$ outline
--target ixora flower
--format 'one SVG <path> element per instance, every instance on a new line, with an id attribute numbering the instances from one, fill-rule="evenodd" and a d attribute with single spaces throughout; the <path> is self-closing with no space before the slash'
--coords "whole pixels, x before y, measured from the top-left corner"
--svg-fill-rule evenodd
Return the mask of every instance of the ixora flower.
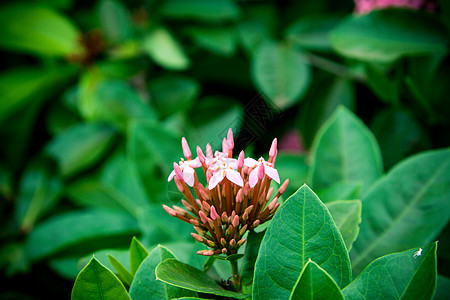
<path id="1" fill-rule="evenodd" d="M 274 166 L 277 153 L 277 139 L 273 142 L 269 152 L 269 160 L 245 158 L 244 151 L 240 152 L 238 159 L 232 158 L 234 143 L 232 130 L 230 129 L 222 144 L 222 151 L 217 151 L 213 154 L 211 146 L 207 144 L 205 157 L 201 148 L 197 146 L 197 158 L 193 159 L 185 137 L 182 141 L 183 154 L 187 159 L 174 164 L 174 169 L 170 174 L 168 180 L 174 179 L 178 189 L 186 197 L 182 201 L 184 208 L 177 206 L 169 207 L 163 204 L 163 208 L 171 215 L 194 226 L 196 233 L 191 233 L 192 237 L 199 242 L 205 244 L 209 249 L 198 251 L 197 254 L 209 256 L 220 254 L 230 255 L 236 254 L 238 250 L 245 242 L 244 234 L 249 230 L 253 230 L 261 224 L 271 219 L 274 215 L 279 206 L 278 199 L 286 190 L 289 180 L 285 180 L 273 198 L 274 191 L 270 184 L 272 179 L 280 183 L 279 175 Z M 199 181 L 195 170 L 201 167 L 206 177 L 207 183 L 206 187 Z M 194 193 L 189 189 L 188 185 L 193 189 Z"/>

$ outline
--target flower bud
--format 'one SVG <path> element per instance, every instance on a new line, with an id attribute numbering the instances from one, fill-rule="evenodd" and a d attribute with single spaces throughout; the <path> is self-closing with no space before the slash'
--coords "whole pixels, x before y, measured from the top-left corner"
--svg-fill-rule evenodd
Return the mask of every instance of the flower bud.
<path id="1" fill-rule="evenodd" d="M 191 160 L 191 157 L 192 155 L 187 142 L 185 137 L 182 137 L 182 148 L 184 156 L 189 160 Z"/>

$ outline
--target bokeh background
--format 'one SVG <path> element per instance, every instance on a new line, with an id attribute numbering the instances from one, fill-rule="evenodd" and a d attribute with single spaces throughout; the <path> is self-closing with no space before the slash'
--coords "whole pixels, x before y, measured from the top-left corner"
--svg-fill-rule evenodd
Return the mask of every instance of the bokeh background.
<path id="1" fill-rule="evenodd" d="M 78 271 L 91 256 L 104 257 L 106 252 L 123 257 L 134 235 L 147 247 L 162 243 L 172 243 L 174 251 L 181 255 L 194 247 L 189 235 L 190 228 L 171 219 L 161 208 L 161 204 L 179 200 L 175 185 L 166 183 L 173 164 L 182 156 L 180 140 L 185 135 L 193 152 L 197 144 L 204 149 L 208 141 L 217 149 L 228 128 L 234 128 L 237 150 L 258 157 L 267 153 L 273 138 L 278 136 L 279 152 L 277 164 L 281 177 L 291 179 L 289 195 L 308 179 L 309 152 L 319 128 L 339 105 L 347 106 L 373 131 L 381 148 L 386 172 L 399 161 L 420 151 L 448 147 L 450 143 L 450 72 L 448 55 L 450 19 L 449 1 L 356 1 L 317 0 L 313 1 L 225 0 L 146 0 L 118 1 L 35 0 L 0 4 L 0 215 L 0 299 L 67 299 Z M 448 284 L 450 252 L 445 229 L 439 245 L 440 285 Z M 404 5 L 413 2 L 412 8 Z"/>

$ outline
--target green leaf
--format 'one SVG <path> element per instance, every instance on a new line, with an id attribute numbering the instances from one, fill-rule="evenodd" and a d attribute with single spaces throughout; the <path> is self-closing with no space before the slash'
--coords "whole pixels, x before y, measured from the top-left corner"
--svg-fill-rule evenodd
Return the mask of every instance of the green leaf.
<path id="1" fill-rule="evenodd" d="M 317 300 L 324 299 L 322 300 L 331 299 L 340 299 L 344 300 L 344 297 L 338 286 L 331 276 L 326 271 L 313 261 L 309 260 L 302 271 L 290 295 L 289 299 L 313 299 Z"/>
<path id="2" fill-rule="evenodd" d="M 178 161 L 182 155 L 181 140 L 176 134 L 157 123 L 145 121 L 135 121 L 130 124 L 128 132 L 127 151 L 129 162 L 133 172 L 137 173 L 141 186 L 146 188 L 148 198 L 155 202 L 167 201 L 168 183 L 166 178 L 173 168 L 173 162 Z M 177 201 L 179 201 L 179 193 L 177 193 Z"/>
<path id="3" fill-rule="evenodd" d="M 55 206 L 62 192 L 62 181 L 49 166 L 41 162 L 30 164 L 21 179 L 17 201 L 15 207 L 15 220 L 23 231 L 28 232 L 32 228 L 34 224 L 42 215 Z"/>
<path id="4" fill-rule="evenodd" d="M 3 71 L 0 76 L 0 92 L 2 95 L 2 100 L 0 103 L 0 121 L 2 121 L 15 112 L 23 108 L 30 109 L 29 105 L 37 102 L 41 102 L 57 92 L 76 74 L 77 68 L 72 66 L 59 66 L 54 68 L 15 68 L 11 70 Z"/>
<path id="5" fill-rule="evenodd" d="M 361 215 L 362 205 L 360 200 L 347 200 L 345 201 L 336 201 L 329 203 L 326 205 L 336 224 L 340 231 L 347 249 L 349 253 L 352 247 L 352 246 L 358 235 L 359 231 L 359 225 L 361 222 Z"/>
<path id="6" fill-rule="evenodd" d="M 107 268 L 103 265 L 94 257 L 93 257 L 89 263 L 79 274 L 75 282 L 72 292 L 71 298 L 72 300 L 95 299 L 113 300 L 114 299 L 120 300 L 125 299 L 131 300 L 131 299 L 125 288 L 117 277 Z"/>
<path id="7" fill-rule="evenodd" d="M 172 70 L 183 70 L 188 68 L 190 63 L 189 59 L 185 53 L 182 47 L 172 34 L 168 30 L 164 28 L 159 28 L 154 30 L 146 36 L 143 42 L 142 46 L 144 51 L 152 58 L 154 62 L 167 69 Z"/>
<path id="8" fill-rule="evenodd" d="M 365 66 L 365 72 L 367 76 L 367 82 L 373 93 L 380 99 L 388 103 L 395 105 L 399 105 L 400 101 L 400 93 L 403 77 L 403 72 L 399 72 L 399 70 L 395 70 L 394 76 L 392 76 L 393 70 L 383 65 L 380 68 L 380 64 L 373 64 L 367 63 Z"/>
<path id="9" fill-rule="evenodd" d="M 363 122 L 347 109 L 341 106 L 335 112 L 321 128 L 315 139 L 313 146 L 313 163 L 311 175 L 312 180 L 312 184 L 315 189 L 322 189 L 330 186 L 334 183 L 340 181 L 359 181 L 363 183 L 362 194 L 382 175 L 382 160 L 379 148 L 375 138 Z"/>
<path id="10" fill-rule="evenodd" d="M 168 75 L 166 76 L 159 77 L 149 82 L 149 90 L 153 104 L 161 117 L 166 117 L 177 112 L 186 110 L 193 106 L 195 100 L 200 93 L 200 84 L 191 78 L 179 75 Z"/>
<path id="11" fill-rule="evenodd" d="M 269 225 L 261 244 L 255 268 L 253 291 L 253 299 L 266 299 L 270 298 L 287 299 L 306 263 L 309 259 L 313 260 L 330 274 L 341 288 L 350 282 L 351 276 L 350 263 L 347 251 L 341 235 L 326 207 L 308 186 L 304 185 L 281 206 Z"/>
<path id="12" fill-rule="evenodd" d="M 358 238 L 354 244 L 351 254 L 353 271 L 358 273 L 374 259 L 383 255 L 428 243 L 437 236 L 447 223 L 450 217 L 450 157 L 450 149 L 430 151 L 411 157 L 397 165 L 374 186 L 362 200 L 362 221 Z"/>
<path id="13" fill-rule="evenodd" d="M 198 292 L 212 294 L 220 296 L 230 297 L 239 299 L 243 299 L 249 297 L 249 295 L 226 290 L 220 286 L 211 278 L 206 274 L 199 270 L 189 265 L 183 263 L 175 259 L 171 258 L 160 263 L 156 268 L 156 278 L 166 283 L 186 289 Z"/>
<path id="14" fill-rule="evenodd" d="M 240 42 L 246 51 L 251 54 L 263 44 L 270 41 L 273 36 L 269 27 L 263 20 L 259 19 L 250 19 L 246 18 L 240 22 L 237 26 L 237 31 L 239 38 Z"/>
<path id="15" fill-rule="evenodd" d="M 46 152 L 58 162 L 61 174 L 64 176 L 70 176 L 89 167 L 103 157 L 114 141 L 115 132 L 110 127 L 100 123 L 80 123 L 71 127 L 54 138 L 46 147 Z"/>
<path id="16" fill-rule="evenodd" d="M 429 134 L 412 114 L 407 111 L 401 110 L 389 109 L 378 113 L 373 123 L 373 131 L 380 145 L 384 163 L 386 169 L 390 169 L 394 165 L 401 160 L 409 156 L 422 150 L 429 149 L 431 145 Z"/>
<path id="17" fill-rule="evenodd" d="M 151 251 L 147 257 L 142 263 L 137 272 L 130 288 L 130 295 L 134 300 L 147 299 L 169 299 L 183 297 L 196 296 L 196 293 L 178 287 L 172 286 L 158 280 L 155 274 L 155 270 L 160 263 L 169 259 L 174 259 L 174 255 L 166 248 L 164 246 L 158 245 L 155 249 Z"/>
<path id="18" fill-rule="evenodd" d="M 244 287 L 251 284 L 253 280 L 255 264 L 263 237 L 266 231 L 258 233 L 254 231 L 250 231 L 247 238 L 245 249 L 245 255 L 242 264 L 241 278 L 241 282 Z"/>
<path id="19" fill-rule="evenodd" d="M 148 255 L 148 251 L 146 249 L 139 241 L 136 237 L 133 237 L 130 247 L 130 270 L 132 275 L 134 276 L 139 267 L 144 260 Z"/>
<path id="20" fill-rule="evenodd" d="M 362 182 L 358 181 L 341 181 L 335 183 L 324 189 L 316 191 L 318 195 L 322 202 L 327 203 L 332 202 L 338 200 L 349 200 L 358 199 L 361 191 L 362 186 Z"/>
<path id="21" fill-rule="evenodd" d="M 303 16 L 288 28 L 285 35 L 288 40 L 301 47 L 306 49 L 313 50 L 328 51 L 332 49 L 329 34 L 332 29 L 337 25 L 341 18 L 340 16 L 328 15 L 315 15 Z"/>
<path id="22" fill-rule="evenodd" d="M 125 41 L 131 37 L 133 28 L 132 28 L 130 15 L 127 9 L 123 3 L 118 1 L 112 0 L 101 0 L 99 6 L 99 16 L 102 32 L 106 35 L 107 39 L 115 43 L 121 42 Z"/>
<path id="23" fill-rule="evenodd" d="M 437 273 L 436 266 L 437 262 L 436 259 L 437 241 L 421 249 L 416 248 L 402 252 L 387 255 L 377 259 L 370 264 L 354 281 L 343 290 L 346 299 L 377 299 L 381 298 L 388 299 L 432 299 L 436 288 Z M 418 255 L 417 250 L 422 255 Z"/>
<path id="24" fill-rule="evenodd" d="M 125 131 L 130 121 L 136 119 L 156 119 L 156 114 L 152 107 L 144 103 L 136 90 L 123 80 L 115 79 L 106 80 L 96 71 L 85 73 L 81 81 L 79 94 L 78 107 L 84 118 L 90 121 L 105 121 L 112 124 Z"/>
<path id="25" fill-rule="evenodd" d="M 187 29 L 187 32 L 198 46 L 210 51 L 216 54 L 225 56 L 229 56 L 233 55 L 236 51 L 237 45 L 236 34 L 233 28 L 199 27 L 191 27 Z"/>
<path id="26" fill-rule="evenodd" d="M 178 0 L 168 0 L 162 5 L 160 13 L 166 17 L 176 19 L 189 20 L 210 21 L 215 22 L 223 20 L 233 20 L 237 19 L 240 13 L 239 8 L 233 1 L 225 0 L 217 0 L 213 1 L 205 0 L 192 0 L 188 1 Z"/>
<path id="27" fill-rule="evenodd" d="M 133 275 L 120 263 L 118 259 L 113 256 L 114 255 L 107 254 L 110 264 L 113 266 L 117 273 L 117 277 L 125 284 L 129 286 L 130 286 L 133 280 Z"/>
<path id="28" fill-rule="evenodd" d="M 298 102 L 309 86 L 311 76 L 311 72 L 310 68 L 302 54 L 286 46 L 272 42 L 269 42 L 262 45 L 256 50 L 252 58 L 251 74 L 253 81 L 259 90 L 266 95 L 268 104 L 279 109 L 285 109 L 292 106 Z"/>
<path id="29" fill-rule="evenodd" d="M 30 260 L 36 260 L 65 251 L 81 251 L 85 254 L 97 249 L 102 243 L 106 243 L 110 246 L 119 246 L 124 241 L 124 237 L 128 240 L 134 235 L 139 234 L 139 228 L 137 222 L 128 215 L 120 212 L 101 210 L 85 210 L 83 211 L 73 211 L 56 215 L 38 224 L 28 236 L 25 244 L 27 255 Z M 79 249 L 75 248 L 79 245 Z"/>
<path id="30" fill-rule="evenodd" d="M 351 110 L 355 107 L 355 103 L 356 101 L 354 84 L 349 80 L 332 76 L 316 76 L 313 81 L 310 90 L 305 97 L 302 108 L 299 111 L 298 121 L 299 127 L 302 133 L 302 137 L 306 148 L 310 149 L 314 139 L 317 133 L 320 128 L 341 104 Z"/>
<path id="31" fill-rule="evenodd" d="M 408 10 L 393 9 L 389 10 L 375 10 L 368 14 L 360 15 L 351 15 L 342 21 L 331 33 L 331 41 L 334 48 L 342 55 L 356 59 L 379 62 L 391 62 L 403 56 L 414 56 L 426 54 L 443 53 L 447 51 L 448 38 L 445 29 L 437 18 Z"/>
<path id="32" fill-rule="evenodd" d="M 81 52 L 81 45 L 77 44 L 80 34 L 78 30 L 70 20 L 50 8 L 21 3 L 17 4 L 3 5 L 0 10 L 0 47 L 15 51 L 40 55 L 61 57 L 76 54 Z"/>

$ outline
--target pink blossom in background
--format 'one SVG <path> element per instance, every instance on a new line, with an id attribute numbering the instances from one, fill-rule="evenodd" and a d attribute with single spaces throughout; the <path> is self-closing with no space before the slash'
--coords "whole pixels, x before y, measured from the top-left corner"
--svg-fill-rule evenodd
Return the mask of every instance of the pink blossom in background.
<path id="1" fill-rule="evenodd" d="M 431 11 L 436 9 L 436 2 L 432 0 L 355 0 L 355 10 L 357 13 L 364 14 L 376 9 L 382 9 L 392 7 L 398 7 L 409 8 L 415 10 L 419 9 L 424 8 Z"/>
<path id="2" fill-rule="evenodd" d="M 292 129 L 288 131 L 287 131 L 283 137 L 282 137 L 279 148 L 280 148 L 280 151 L 287 152 L 297 153 L 301 153 L 305 152 L 301 136 L 301 133 L 296 129 Z"/>

